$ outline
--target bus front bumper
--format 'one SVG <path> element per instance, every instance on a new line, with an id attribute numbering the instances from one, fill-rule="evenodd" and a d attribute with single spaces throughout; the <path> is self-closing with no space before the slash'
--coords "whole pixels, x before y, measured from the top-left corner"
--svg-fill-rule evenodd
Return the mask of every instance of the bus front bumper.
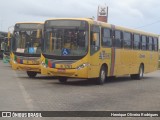
<path id="1" fill-rule="evenodd" d="M 40 73 L 41 72 L 41 68 L 40 65 L 31 65 L 19 64 L 12 62 L 12 69 L 16 70 L 27 71 L 32 71 Z"/>
<path id="2" fill-rule="evenodd" d="M 64 77 L 79 78 L 88 78 L 88 74 L 87 71 L 88 73 L 88 68 L 87 67 L 80 70 L 74 69 L 67 69 L 53 68 L 46 68 L 42 66 L 41 67 L 41 74 L 50 76 L 54 76 L 58 77 L 63 76 Z"/>

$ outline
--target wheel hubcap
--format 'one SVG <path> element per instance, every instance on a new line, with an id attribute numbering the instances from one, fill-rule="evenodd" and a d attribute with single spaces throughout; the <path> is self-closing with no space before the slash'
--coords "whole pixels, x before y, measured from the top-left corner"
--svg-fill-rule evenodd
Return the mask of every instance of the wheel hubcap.
<path id="1" fill-rule="evenodd" d="M 140 76 L 142 79 L 143 75 L 143 70 L 141 66 L 140 71 Z"/>
<path id="2" fill-rule="evenodd" d="M 102 69 L 101 76 L 101 80 L 104 81 L 105 81 L 105 73 Z"/>

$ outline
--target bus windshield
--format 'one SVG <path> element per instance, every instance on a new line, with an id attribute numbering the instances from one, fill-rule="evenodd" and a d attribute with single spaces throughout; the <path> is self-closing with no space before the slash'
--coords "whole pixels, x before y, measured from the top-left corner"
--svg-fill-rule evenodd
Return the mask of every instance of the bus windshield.
<path id="1" fill-rule="evenodd" d="M 88 23 L 84 21 L 68 20 L 54 20 L 50 21 L 47 21 L 45 25 L 45 54 L 48 54 L 56 56 L 82 56 L 86 55 L 88 48 Z"/>
<path id="2" fill-rule="evenodd" d="M 14 52 L 22 53 L 33 54 L 39 54 L 43 51 L 41 49 L 42 35 L 42 27 L 44 27 L 40 24 L 35 24 L 37 25 L 36 27 L 33 23 L 32 25 L 30 24 L 18 24 L 18 28 L 16 24 L 14 32 L 13 35 L 13 37 L 12 48 Z"/>

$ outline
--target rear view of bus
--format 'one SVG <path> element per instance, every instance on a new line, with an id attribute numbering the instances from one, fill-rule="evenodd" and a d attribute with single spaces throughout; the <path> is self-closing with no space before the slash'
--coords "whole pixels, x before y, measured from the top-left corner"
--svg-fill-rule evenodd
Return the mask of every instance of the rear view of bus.
<path id="1" fill-rule="evenodd" d="M 41 60 L 40 57 L 42 51 L 43 41 L 43 37 L 42 32 L 43 34 L 43 28 L 44 24 L 42 23 L 19 23 L 15 24 L 12 40 L 11 50 L 12 48 L 11 56 L 11 60 L 12 68 L 15 70 L 19 70 L 26 71 L 28 76 L 32 78 L 36 76 L 37 74 L 41 72 L 40 67 Z"/>

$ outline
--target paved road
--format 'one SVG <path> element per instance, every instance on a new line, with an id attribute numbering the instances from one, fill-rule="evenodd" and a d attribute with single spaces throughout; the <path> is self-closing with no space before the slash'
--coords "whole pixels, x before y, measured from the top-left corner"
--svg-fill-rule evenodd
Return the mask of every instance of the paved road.
<path id="1" fill-rule="evenodd" d="M 29 79 L 25 73 L 26 72 L 21 72 L 13 71 L 8 64 L 4 64 L 0 60 L 0 111 L 26 111 L 30 110 L 37 111 L 61 111 L 65 110 L 65 111 L 69 110 L 74 111 L 96 111 L 94 110 L 101 111 L 113 111 L 117 110 L 124 111 L 155 111 L 160 110 L 160 70 L 152 73 L 146 74 L 143 80 L 132 80 L 128 77 L 123 77 L 112 80 L 112 79 L 108 82 L 101 86 L 95 84 L 94 82 L 86 80 L 69 80 L 69 82 L 65 84 L 61 84 L 55 79 L 51 77 L 39 76 L 34 79 Z M 111 118 L 116 119 L 121 120 L 118 118 Z M 90 117 L 85 119 L 91 119 Z M 156 119 L 159 120 L 159 118 Z"/>

